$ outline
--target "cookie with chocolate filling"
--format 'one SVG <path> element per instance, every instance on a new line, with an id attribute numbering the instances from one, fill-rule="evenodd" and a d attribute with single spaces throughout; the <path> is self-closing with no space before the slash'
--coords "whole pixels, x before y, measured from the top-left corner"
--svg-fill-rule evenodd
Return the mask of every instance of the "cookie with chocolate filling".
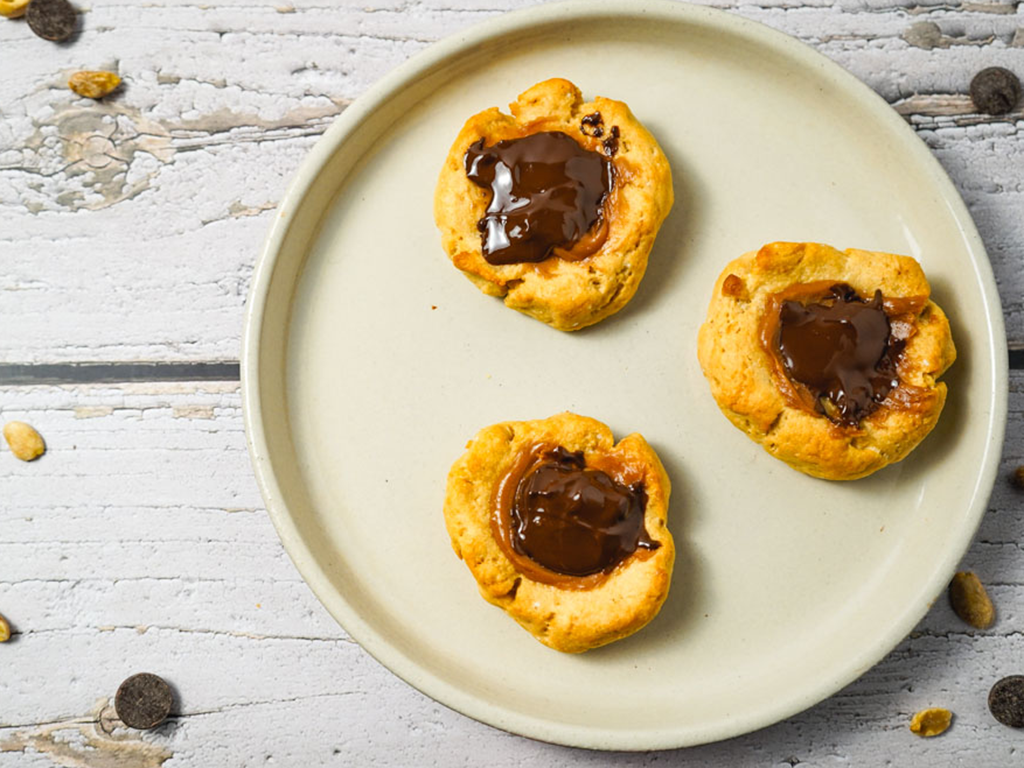
<path id="1" fill-rule="evenodd" d="M 567 412 L 544 420 L 500 423 L 483 429 L 468 443 L 465 453 L 451 467 L 443 513 L 454 550 L 471 570 L 483 598 L 504 610 L 545 646 L 575 654 L 623 638 L 644 627 L 658 612 L 668 593 L 675 553 L 673 539 L 665 524 L 671 484 L 659 459 L 643 437 L 634 433 L 616 443 L 609 428 L 600 422 Z"/>
<path id="2" fill-rule="evenodd" d="M 670 167 L 657 142 L 622 102 L 600 97 L 585 104 L 578 88 L 565 79 L 551 79 L 533 86 L 510 105 L 511 116 L 493 107 L 469 118 L 455 140 L 442 169 L 435 194 L 435 220 L 441 232 L 443 246 L 454 264 L 484 293 L 503 298 L 506 305 L 568 332 L 589 326 L 620 310 L 633 296 L 644 273 L 655 237 L 674 200 Z"/>
<path id="3" fill-rule="evenodd" d="M 771 243 L 728 264 L 715 284 L 706 320 L 699 331 L 698 358 L 715 400 L 728 419 L 771 454 L 810 476 L 836 480 L 859 479 L 906 457 L 936 425 L 948 392 L 940 377 L 956 358 L 947 316 L 930 298 L 930 286 L 918 262 L 911 257 L 851 249 L 842 252 L 821 243 Z"/>

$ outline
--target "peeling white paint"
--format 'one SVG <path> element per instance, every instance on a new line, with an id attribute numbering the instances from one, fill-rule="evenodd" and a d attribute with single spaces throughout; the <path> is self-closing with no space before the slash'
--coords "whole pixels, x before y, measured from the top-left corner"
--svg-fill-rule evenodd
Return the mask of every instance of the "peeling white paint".
<path id="1" fill-rule="evenodd" d="M 108 416 L 113 413 L 113 407 L 109 406 L 79 406 L 74 409 L 74 415 L 76 419 L 84 419 Z"/>
<path id="2" fill-rule="evenodd" d="M 197 419 L 203 419 L 208 420 L 214 418 L 214 409 L 212 406 L 190 405 L 174 406 L 172 413 L 174 418 Z"/>
<path id="3" fill-rule="evenodd" d="M 141 739 L 137 733 L 123 727 L 107 698 L 100 698 L 87 716 L 42 724 L 34 728 L 17 731 L 6 737 L 0 725 L 0 762 L 5 762 L 3 755 L 13 756 L 16 752 L 24 757 L 34 755 L 44 756 L 51 764 L 68 768 L 159 768 L 172 756 L 172 752 L 158 743 Z"/>

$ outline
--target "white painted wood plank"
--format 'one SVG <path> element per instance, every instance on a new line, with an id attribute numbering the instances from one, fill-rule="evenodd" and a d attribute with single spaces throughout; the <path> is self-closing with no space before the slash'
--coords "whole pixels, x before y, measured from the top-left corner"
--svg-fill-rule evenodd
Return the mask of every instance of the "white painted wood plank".
<path id="1" fill-rule="evenodd" d="M 53 46 L 35 38 L 20 21 L 0 24 L 0 47 L 16 69 L 0 80 L 0 319 L 0 362 L 53 362 L 83 360 L 231 360 L 237 357 L 243 304 L 255 256 L 286 183 L 313 142 L 345 105 L 390 69 L 436 39 L 503 10 L 532 4 L 531 0 L 309 3 L 142 3 L 136 1 L 95 5 L 84 15 L 82 35 L 71 45 Z M 1004 3 L 967 5 L 876 3 L 720 2 L 713 3 L 797 36 L 846 67 L 906 113 L 950 173 L 974 213 L 998 276 L 1011 342 L 1024 346 L 1024 227 L 1020 215 L 1024 159 L 1018 136 L 1022 113 L 978 125 L 962 97 L 972 74 L 985 65 L 1000 64 L 1024 73 L 1024 36 L 1016 6 Z M 122 95 L 99 104 L 76 98 L 62 86 L 68 71 L 85 67 L 116 67 L 127 80 Z"/>
<path id="2" fill-rule="evenodd" d="M 23 416 L 43 430 L 52 452 L 35 466 L 7 463 L 0 479 L 0 603 L 21 634 L 0 652 L 8 660 L 0 679 L 0 765 L 256 765 L 479 765 L 628 765 L 689 761 L 709 765 L 1009 765 L 1018 759 L 1016 734 L 995 724 L 984 710 L 986 689 L 1001 675 L 1021 672 L 1024 500 L 1002 479 L 966 563 L 990 584 L 1001 617 L 989 632 L 966 631 L 941 599 L 909 639 L 861 680 L 814 709 L 758 734 L 677 755 L 603 755 L 538 744 L 481 726 L 424 698 L 375 663 L 324 613 L 291 566 L 262 510 L 245 454 L 236 384 L 0 389 L 4 418 Z M 0 24 L 0 51 L 16 68 L 0 81 L 0 318 L 0 361 L 234 359 L 241 311 L 253 258 L 288 177 L 333 116 L 387 70 L 439 37 L 525 1 L 344 3 L 225 1 L 212 6 L 134 1 L 90 7 L 82 36 L 72 45 L 55 47 L 34 39 L 20 22 Z M 870 2 L 742 3 L 715 3 L 798 36 L 853 71 L 904 113 L 950 172 L 979 222 L 1000 281 L 1011 341 L 1024 344 L 1020 119 L 980 121 L 961 95 L 975 69 L 997 63 L 1024 72 L 1017 5 Z M 122 677 L 141 668 L 161 672 L 181 690 L 181 712 L 169 726 L 142 738 L 113 739 L 92 722 Z M 130 80 L 123 96 L 99 107 L 71 97 L 62 87 L 63 73 L 82 66 L 116 66 Z M 959 717 L 949 735 L 920 741 L 904 729 L 910 712 L 933 703 L 952 707 Z M 1024 374 L 1015 373 L 1003 474 L 1024 460 Z"/>
<path id="3" fill-rule="evenodd" d="M 1024 372 L 1012 372 L 1010 419 L 1001 472 L 979 533 L 963 563 L 988 583 L 1000 617 L 992 630 L 974 631 L 960 622 L 941 598 L 913 633 L 880 665 L 831 699 L 777 726 L 729 742 L 677 753 L 612 755 L 560 748 L 501 733 L 441 707 L 397 679 L 354 644 L 317 603 L 286 557 L 261 506 L 246 456 L 238 389 L 234 382 L 0 388 L 3 419 L 22 418 L 37 426 L 48 442 L 48 455 L 29 465 L 0 452 L 0 606 L 19 634 L 0 650 L 0 766 L 152 766 L 264 765 L 458 765 L 531 766 L 644 766 L 688 761 L 717 768 L 745 765 L 930 765 L 1006 766 L 1018 758 L 1019 734 L 995 723 L 985 709 L 987 690 L 999 676 L 1024 672 L 1024 556 L 1024 494 L 1007 481 L 1010 470 L 1024 461 Z M 177 686 L 181 703 L 171 724 L 141 737 L 116 729 L 113 738 L 94 722 L 124 676 L 140 670 L 157 671 Z M 921 740 L 905 729 L 911 713 L 931 705 L 949 706 L 957 715 L 953 729 L 939 740 Z"/>

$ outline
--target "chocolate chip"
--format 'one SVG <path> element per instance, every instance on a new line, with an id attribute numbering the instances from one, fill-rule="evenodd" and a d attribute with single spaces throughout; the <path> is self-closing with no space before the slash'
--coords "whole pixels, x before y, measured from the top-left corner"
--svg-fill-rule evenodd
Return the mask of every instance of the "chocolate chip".
<path id="1" fill-rule="evenodd" d="M 1016 107 L 1021 95 L 1021 87 L 1020 82 L 1016 75 L 1005 68 L 997 67 L 990 67 L 979 72 L 973 79 L 970 86 L 970 95 L 976 107 L 979 111 L 994 115 L 1002 115 L 1012 111 Z"/>
<path id="2" fill-rule="evenodd" d="M 38 36 L 47 40 L 59 42 L 66 40 L 73 34 L 77 21 L 77 13 L 68 0 L 31 0 L 26 15 L 26 20 L 31 30 Z"/>
<path id="3" fill-rule="evenodd" d="M 121 684 L 117 691 L 114 704 L 117 715 L 124 724 L 132 728 L 141 729 L 153 728 L 165 720 L 169 713 L 173 702 L 173 694 L 169 685 L 159 676 L 148 673 L 140 673 L 130 677 Z"/>
<path id="4" fill-rule="evenodd" d="M 999 680 L 991 689 L 988 698 L 988 706 L 993 716 L 1002 724 L 1015 728 L 1024 728 L 1024 676 L 1014 675 Z"/>
<path id="5" fill-rule="evenodd" d="M 619 139 L 620 135 L 618 126 L 613 126 L 610 131 L 609 137 L 605 139 L 602 143 L 604 154 L 609 157 L 613 157 L 618 152 L 619 146 Z"/>
<path id="6" fill-rule="evenodd" d="M 595 138 L 603 136 L 603 117 L 599 111 L 595 111 L 594 113 L 586 115 L 582 118 L 580 130 L 584 134 Z"/>

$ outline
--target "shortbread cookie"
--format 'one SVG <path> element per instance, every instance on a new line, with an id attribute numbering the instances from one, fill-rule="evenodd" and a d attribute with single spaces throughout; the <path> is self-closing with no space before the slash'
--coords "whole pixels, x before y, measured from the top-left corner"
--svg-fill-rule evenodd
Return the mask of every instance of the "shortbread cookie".
<path id="1" fill-rule="evenodd" d="M 649 254 L 659 228 L 674 203 L 670 166 L 656 141 L 622 102 L 600 97 L 586 104 L 577 86 L 563 79 L 551 79 L 533 86 L 510 105 L 511 116 L 492 108 L 469 118 L 456 138 L 442 169 L 435 194 L 435 217 L 444 247 L 455 265 L 486 294 L 504 298 L 505 304 L 563 331 L 577 330 L 593 324 L 621 309 L 633 296 L 646 269 Z"/>
<path id="2" fill-rule="evenodd" d="M 634 433 L 616 443 L 608 427 L 593 419 L 565 413 L 542 420 L 500 423 L 479 431 L 448 475 L 444 515 L 453 548 L 474 575 L 483 598 L 504 610 L 542 643 L 562 652 L 577 653 L 626 637 L 642 628 L 657 614 L 668 593 L 675 553 L 672 537 L 665 524 L 671 484 L 659 459 L 643 437 Z"/>
<path id="3" fill-rule="evenodd" d="M 728 264 L 715 284 L 707 318 L 698 335 L 698 356 L 714 397 L 725 416 L 771 454 L 807 474 L 826 479 L 847 480 L 863 477 L 906 457 L 935 426 L 946 399 L 946 384 L 937 380 L 957 357 L 947 317 L 930 298 L 930 287 L 919 264 L 911 257 L 852 249 L 842 252 L 821 243 L 771 243 Z"/>

